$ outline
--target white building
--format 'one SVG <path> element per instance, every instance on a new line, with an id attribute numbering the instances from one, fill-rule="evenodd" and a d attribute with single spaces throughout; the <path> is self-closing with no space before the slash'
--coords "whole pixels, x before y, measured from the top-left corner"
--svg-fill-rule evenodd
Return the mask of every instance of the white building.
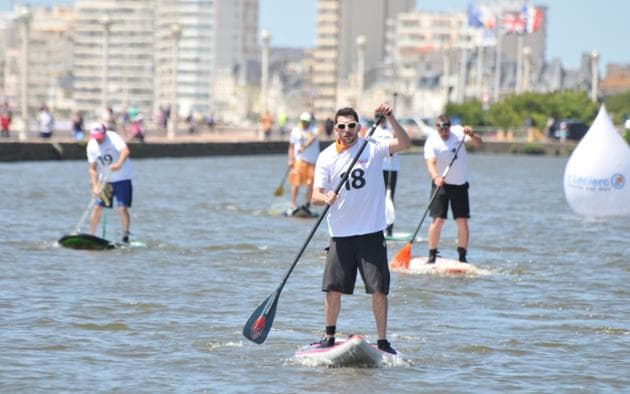
<path id="1" fill-rule="evenodd" d="M 323 119 L 334 114 L 335 110 L 342 105 L 357 105 L 356 83 L 349 82 L 349 78 L 353 77 L 357 70 L 358 51 L 357 46 L 357 38 L 362 35 L 365 39 L 365 51 L 363 68 L 365 75 L 381 64 L 385 57 L 385 37 L 388 20 L 395 18 L 399 13 L 415 9 L 415 0 L 318 0 L 317 16 L 316 47 L 314 52 L 313 81 L 316 97 L 314 101 L 314 111 L 317 118 Z"/>
<path id="2" fill-rule="evenodd" d="M 117 112 L 129 105 L 135 105 L 141 113 L 150 114 L 153 108 L 155 2 L 150 0 L 75 0 L 76 21 L 74 39 L 74 96 L 77 108 L 86 114 L 87 118 L 100 117 L 104 107 L 110 106 Z"/>
<path id="3" fill-rule="evenodd" d="M 28 78 L 26 87 L 29 112 L 33 114 L 41 105 L 47 104 L 49 108 L 59 111 L 70 111 L 72 105 L 71 92 L 68 85 L 64 86 L 63 81 L 67 81 L 72 72 L 73 59 L 71 30 L 73 23 L 73 13 L 70 7 L 56 6 L 58 7 L 31 9 L 29 22 L 28 47 Z M 0 64 L 2 64 L 0 86 L 5 97 L 15 109 L 21 108 L 20 84 L 22 70 L 23 50 L 22 22 L 14 13 L 6 14 L 0 25 Z"/>

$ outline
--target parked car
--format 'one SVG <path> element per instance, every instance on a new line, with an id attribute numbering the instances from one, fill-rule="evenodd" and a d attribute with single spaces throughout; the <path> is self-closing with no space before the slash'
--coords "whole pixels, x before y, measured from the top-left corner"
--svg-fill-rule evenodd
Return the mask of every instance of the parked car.
<path id="1" fill-rule="evenodd" d="M 555 140 L 560 139 L 566 139 L 571 140 L 578 141 L 585 135 L 589 128 L 589 126 L 583 122 L 577 120 L 569 119 L 562 119 L 554 122 L 551 126 L 548 131 L 548 137 Z"/>
<path id="2" fill-rule="evenodd" d="M 421 118 L 413 117 L 403 117 L 397 118 L 399 123 L 405 130 L 411 138 L 419 138 L 423 137 L 425 138 L 429 136 L 431 132 L 435 131 L 435 129 L 427 124 Z"/>

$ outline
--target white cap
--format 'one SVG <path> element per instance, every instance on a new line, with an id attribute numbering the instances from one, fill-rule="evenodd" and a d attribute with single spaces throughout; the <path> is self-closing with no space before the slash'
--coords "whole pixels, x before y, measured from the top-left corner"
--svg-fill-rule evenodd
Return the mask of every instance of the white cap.
<path id="1" fill-rule="evenodd" d="M 304 112 L 300 115 L 300 119 L 301 121 L 310 122 L 312 121 L 312 117 L 310 113 L 306 112 Z"/>

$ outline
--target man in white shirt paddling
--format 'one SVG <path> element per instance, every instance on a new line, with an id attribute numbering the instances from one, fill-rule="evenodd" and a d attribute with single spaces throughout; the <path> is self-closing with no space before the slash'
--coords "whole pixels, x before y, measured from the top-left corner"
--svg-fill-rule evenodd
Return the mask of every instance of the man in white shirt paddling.
<path id="1" fill-rule="evenodd" d="M 456 223 L 459 260 L 461 262 L 467 262 L 466 258 L 469 238 L 468 220 L 470 216 L 468 189 L 468 172 L 467 156 L 465 146 L 458 151 L 458 147 L 462 141 L 467 142 L 474 146 L 478 146 L 483 143 L 482 138 L 475 134 L 471 126 L 463 126 L 452 127 L 448 115 L 442 114 L 436 120 L 436 132 L 432 133 L 427 139 L 424 146 L 424 155 L 426 167 L 432 179 L 431 196 L 439 188 L 430 206 L 430 214 L 433 219 L 428 231 L 428 239 L 429 255 L 427 263 L 435 263 L 438 253 L 438 247 L 441 231 L 447 216 L 449 204 Z M 457 155 L 445 178 L 442 176 L 447 166 L 453 159 L 454 155 Z"/>
<path id="2" fill-rule="evenodd" d="M 335 342 L 336 323 L 340 311 L 342 294 L 353 294 L 357 271 L 361 274 L 367 293 L 372 295 L 372 305 L 378 337 L 377 346 L 384 351 L 397 354 L 386 338 L 388 305 L 387 296 L 389 292 L 390 278 L 386 246 L 383 231 L 386 227 L 385 208 L 385 184 L 383 180 L 383 159 L 410 146 L 410 139 L 393 115 L 390 105 L 382 104 L 375 109 L 376 116 L 384 116 L 394 130 L 394 138 L 383 144 L 373 140 L 369 142 L 353 168 L 344 186 L 337 195 L 334 190 L 365 140 L 359 136 L 360 126 L 358 113 L 352 108 L 340 108 L 334 116 L 336 141 L 321 153 L 316 164 L 312 202 L 317 205 L 330 204 L 327 217 L 328 226 L 331 237 L 323 278 L 322 289 L 325 293 L 325 333 L 319 347 L 332 347 Z"/>
<path id="3" fill-rule="evenodd" d="M 130 217 L 128 209 L 132 203 L 132 186 L 131 177 L 132 173 L 129 148 L 120 136 L 115 132 L 107 129 L 105 125 L 100 123 L 93 123 L 89 126 L 90 134 L 90 140 L 87 145 L 87 157 L 89 165 L 89 175 L 94 196 L 99 198 L 92 212 L 89 223 L 91 235 L 95 233 L 102 214 L 103 208 L 112 208 L 115 199 L 119 211 L 123 233 L 122 240 L 125 244 L 129 242 L 129 235 Z M 108 173 L 107 186 L 111 191 L 109 198 L 103 200 L 103 194 L 99 192 L 99 176 L 103 176 Z"/>

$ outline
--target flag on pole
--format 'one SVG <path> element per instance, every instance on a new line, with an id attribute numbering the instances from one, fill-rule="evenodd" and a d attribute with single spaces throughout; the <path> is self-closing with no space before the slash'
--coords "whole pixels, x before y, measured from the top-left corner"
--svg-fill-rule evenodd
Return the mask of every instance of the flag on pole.
<path id="1" fill-rule="evenodd" d="M 522 17 L 525 21 L 525 31 L 528 33 L 533 33 L 539 30 L 543 19 L 543 15 L 542 11 L 538 8 L 534 7 L 530 5 L 524 5 L 521 11 Z"/>
<path id="2" fill-rule="evenodd" d="M 489 30 L 494 30 L 496 27 L 496 19 L 494 15 L 486 6 L 482 5 L 474 5 L 469 2 L 467 11 L 468 21 L 468 26 L 478 28 L 483 28 Z"/>
<path id="3" fill-rule="evenodd" d="M 497 41 L 496 34 L 496 18 L 493 12 L 487 7 L 483 5 L 473 5 L 472 3 L 468 3 L 467 13 L 468 19 L 468 26 L 474 28 L 483 30 L 478 39 L 479 41 L 477 45 L 482 46 L 495 46 Z"/>
<path id="4" fill-rule="evenodd" d="M 501 27 L 503 31 L 507 34 L 522 34 L 526 32 L 527 23 L 523 16 L 521 12 L 508 11 L 503 14 L 501 18 Z"/>

